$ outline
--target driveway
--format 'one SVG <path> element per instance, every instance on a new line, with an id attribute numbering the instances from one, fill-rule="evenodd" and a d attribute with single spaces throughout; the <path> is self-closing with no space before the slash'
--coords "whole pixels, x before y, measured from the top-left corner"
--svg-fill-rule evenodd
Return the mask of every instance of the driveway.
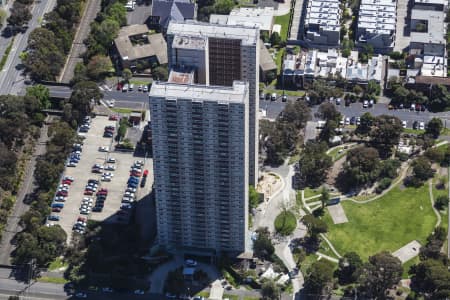
<path id="1" fill-rule="evenodd" d="M 180 256 L 176 256 L 175 258 L 168 262 L 164 264 L 159 266 L 156 270 L 153 271 L 149 278 L 151 284 L 150 293 L 163 294 L 164 285 L 168 272 L 176 269 L 184 265 L 184 259 Z M 222 277 L 219 271 L 213 266 L 209 264 L 198 262 L 197 269 L 200 269 L 206 272 L 211 282 Z"/>

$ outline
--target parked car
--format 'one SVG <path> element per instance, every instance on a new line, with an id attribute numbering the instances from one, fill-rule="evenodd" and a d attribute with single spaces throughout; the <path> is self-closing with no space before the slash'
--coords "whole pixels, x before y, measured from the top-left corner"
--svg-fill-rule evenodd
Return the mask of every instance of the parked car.
<path id="1" fill-rule="evenodd" d="M 84 193 L 84 195 L 93 195 L 94 192 L 91 190 L 85 190 Z"/>
<path id="2" fill-rule="evenodd" d="M 105 165 L 104 170 L 107 171 L 114 171 L 116 169 L 115 165 Z"/>
<path id="3" fill-rule="evenodd" d="M 277 94 L 276 93 L 272 93 L 271 97 L 271 101 L 276 101 L 277 97 Z"/>
<path id="4" fill-rule="evenodd" d="M 59 221 L 60 219 L 60 217 L 56 215 L 51 215 L 46 218 L 50 221 Z"/>
<path id="5" fill-rule="evenodd" d="M 143 92 L 148 92 L 148 86 L 146 85 L 144 85 L 143 90 Z"/>
<path id="6" fill-rule="evenodd" d="M 193 267 L 197 266 L 197 262 L 196 261 L 191 259 L 187 259 L 186 261 L 185 259 L 185 265 L 188 267 Z"/>
<path id="7" fill-rule="evenodd" d="M 407 121 L 402 121 L 402 126 L 403 128 L 407 128 Z"/>
<path id="8" fill-rule="evenodd" d="M 425 130 L 425 123 L 424 122 L 420 122 L 419 125 L 419 130 Z"/>
<path id="9" fill-rule="evenodd" d="M 65 176 L 64 175 L 63 180 L 68 180 L 72 182 L 74 181 L 74 177 L 70 176 Z"/>
<path id="10" fill-rule="evenodd" d="M 57 213 L 61 212 L 61 208 L 59 207 L 52 207 L 52 212 L 59 212 Z"/>
<path id="11" fill-rule="evenodd" d="M 110 115 L 109 118 L 109 120 L 115 121 L 118 120 L 119 117 L 116 115 Z"/>
<path id="12" fill-rule="evenodd" d="M 115 163 L 116 162 L 115 158 L 111 157 L 110 156 L 107 160 L 108 163 Z"/>
<path id="13" fill-rule="evenodd" d="M 108 152 L 109 151 L 109 147 L 104 146 L 100 146 L 98 150 L 101 152 Z"/>
<path id="14" fill-rule="evenodd" d="M 417 128 L 418 130 L 419 122 L 418 121 L 414 121 L 412 127 L 412 128 L 416 130 Z"/>
<path id="15" fill-rule="evenodd" d="M 139 295 L 144 295 L 145 293 L 145 291 L 138 289 L 139 290 L 135 290 L 134 293 L 134 294 Z"/>

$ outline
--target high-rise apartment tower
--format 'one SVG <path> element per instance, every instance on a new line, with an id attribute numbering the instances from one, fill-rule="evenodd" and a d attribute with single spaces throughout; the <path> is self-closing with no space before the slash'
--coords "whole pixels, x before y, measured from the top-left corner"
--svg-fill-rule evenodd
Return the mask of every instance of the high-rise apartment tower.
<path id="1" fill-rule="evenodd" d="M 169 25 L 167 31 L 168 58 L 169 68 L 195 68 L 195 83 L 220 86 L 231 86 L 234 80 L 245 81 L 249 83 L 249 184 L 256 185 L 258 178 L 258 139 L 259 133 L 258 126 L 259 98 L 258 94 L 259 84 L 259 55 L 260 47 L 259 28 L 204 23 L 192 21 L 177 22 L 173 21 Z"/>
<path id="2" fill-rule="evenodd" d="M 158 243 L 166 248 L 186 252 L 197 250 L 209 255 L 215 255 L 223 252 L 234 253 L 249 251 L 247 228 L 248 224 L 248 153 L 249 141 L 248 137 L 249 127 L 248 109 L 249 95 L 248 83 L 235 81 L 230 87 L 158 82 L 153 84 L 150 91 L 150 103 L 153 149 L 158 236 Z M 177 80 L 190 78 L 180 73 L 175 75 L 170 75 Z"/>

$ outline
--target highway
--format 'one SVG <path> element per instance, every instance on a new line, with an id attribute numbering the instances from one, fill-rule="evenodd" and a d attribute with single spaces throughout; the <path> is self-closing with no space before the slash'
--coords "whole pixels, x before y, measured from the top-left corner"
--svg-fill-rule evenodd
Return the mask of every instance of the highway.
<path id="1" fill-rule="evenodd" d="M 38 0 L 35 1 L 31 11 L 32 16 L 33 16 L 28 25 L 29 29 L 24 33 L 20 33 L 16 35 L 11 52 L 2 71 L 0 73 L 0 94 L 12 94 L 16 95 L 25 93 L 25 78 L 22 74 L 21 61 L 18 55 L 26 49 L 28 37 L 31 31 L 36 27 L 40 26 L 39 22 L 44 16 L 44 14 L 52 10 L 57 0 L 52 0 L 42 1 Z"/>

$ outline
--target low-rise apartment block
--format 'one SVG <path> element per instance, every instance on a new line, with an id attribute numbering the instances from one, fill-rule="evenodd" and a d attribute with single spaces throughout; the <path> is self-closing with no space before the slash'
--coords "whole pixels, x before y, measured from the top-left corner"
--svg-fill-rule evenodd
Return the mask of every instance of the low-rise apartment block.
<path id="1" fill-rule="evenodd" d="M 272 33 L 274 14 L 274 7 L 262 7 L 255 8 L 243 7 L 239 8 L 235 8 L 231 11 L 229 15 L 225 15 L 213 14 L 210 15 L 210 23 L 214 24 L 231 25 L 238 25 L 248 27 L 258 27 L 261 31 L 265 31 L 270 34 Z"/>
<path id="2" fill-rule="evenodd" d="M 395 39 L 396 19 L 396 0 L 362 0 L 360 5 L 356 36 L 357 42 L 360 46 L 366 44 L 372 45 L 376 52 L 385 53 L 392 51 Z"/>
<path id="3" fill-rule="evenodd" d="M 323 0 L 308 0 L 306 15 L 304 23 L 304 39 L 309 45 L 317 47 L 336 46 L 340 44 L 340 20 L 341 12 L 339 6 L 339 1 Z"/>
<path id="4" fill-rule="evenodd" d="M 333 81 L 339 78 L 344 79 L 351 84 L 357 84 L 364 85 L 373 80 L 379 83 L 382 79 L 383 61 L 382 55 L 377 55 L 369 59 L 368 63 L 362 63 L 358 62 L 358 52 L 353 50 L 348 58 L 344 57 L 335 49 L 330 49 L 326 52 L 322 52 L 317 50 L 311 50 L 307 52 L 302 52 L 297 55 L 291 53 L 286 56 L 283 66 L 283 77 L 285 85 L 295 88 L 308 88 L 317 78 Z"/>

